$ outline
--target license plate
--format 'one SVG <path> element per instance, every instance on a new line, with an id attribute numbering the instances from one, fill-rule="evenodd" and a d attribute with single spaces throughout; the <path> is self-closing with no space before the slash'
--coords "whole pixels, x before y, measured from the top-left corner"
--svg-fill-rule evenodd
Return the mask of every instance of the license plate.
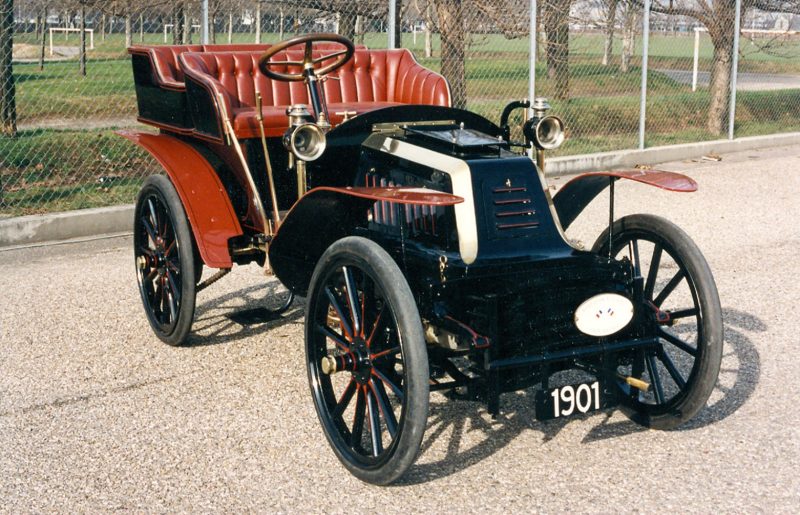
<path id="1" fill-rule="evenodd" d="M 541 390 L 536 393 L 536 420 L 548 420 L 586 413 L 597 410 L 611 407 L 617 404 L 616 397 L 612 391 L 605 388 L 600 381 L 582 383 L 563 386 L 547 390 Z"/>

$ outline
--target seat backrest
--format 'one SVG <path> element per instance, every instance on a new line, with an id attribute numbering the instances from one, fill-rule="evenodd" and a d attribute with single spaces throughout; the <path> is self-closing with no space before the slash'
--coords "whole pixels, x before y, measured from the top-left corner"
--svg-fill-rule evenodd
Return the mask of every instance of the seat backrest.
<path id="1" fill-rule="evenodd" d="M 344 102 L 390 102 L 438 105 L 450 105 L 449 87 L 443 77 L 419 65 L 407 49 L 377 50 L 357 48 L 353 57 L 326 80 L 324 86 L 327 101 L 331 103 Z M 302 82 L 275 81 L 264 75 L 257 65 L 262 52 L 245 52 L 188 52 L 183 55 L 182 64 L 197 73 L 207 75 L 221 83 L 229 95 L 233 107 L 255 107 L 256 91 L 261 94 L 265 106 L 286 106 L 298 103 L 309 103 L 306 87 Z M 276 55 L 272 60 L 279 61 L 289 60 L 298 61 L 302 59 L 302 51 L 291 50 Z M 286 73 L 301 73 L 300 66 L 275 65 L 273 70 Z M 325 50 L 314 50 L 314 58 L 321 56 Z"/>
<path id="2" fill-rule="evenodd" d="M 161 84 L 170 87 L 183 87 L 184 77 L 183 71 L 179 63 L 179 56 L 185 52 L 195 52 L 203 50 L 201 45 L 152 45 L 154 46 L 131 47 L 129 53 L 140 53 L 145 52 L 149 54 L 152 61 L 154 73 Z"/>

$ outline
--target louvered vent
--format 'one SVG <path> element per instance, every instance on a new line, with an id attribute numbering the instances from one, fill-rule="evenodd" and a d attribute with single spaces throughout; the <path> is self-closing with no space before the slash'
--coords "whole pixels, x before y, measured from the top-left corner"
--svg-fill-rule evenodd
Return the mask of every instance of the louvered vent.
<path id="1" fill-rule="evenodd" d="M 490 222 L 493 226 L 494 232 L 499 236 L 516 236 L 523 235 L 539 226 L 539 222 L 527 184 L 523 182 L 518 186 L 510 184 L 508 179 L 504 185 L 488 185 L 488 191 L 490 203 Z"/>

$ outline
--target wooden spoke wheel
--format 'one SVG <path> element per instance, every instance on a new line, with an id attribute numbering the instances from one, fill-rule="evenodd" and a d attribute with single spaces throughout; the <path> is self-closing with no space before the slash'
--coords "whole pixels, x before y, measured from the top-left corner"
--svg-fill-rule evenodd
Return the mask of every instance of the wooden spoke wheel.
<path id="1" fill-rule="evenodd" d="M 174 187 L 166 176 L 156 175 L 148 178 L 145 182 L 136 202 L 133 234 L 137 281 L 146 315 L 155 334 L 163 341 L 171 345 L 180 345 L 185 341 L 191 327 L 195 306 L 195 286 L 197 269 L 202 269 L 202 263 L 197 263 L 190 229 L 182 204 Z"/>
<path id="2" fill-rule="evenodd" d="M 716 286 L 709 268 L 699 249 L 683 231 L 667 220 L 651 215 L 631 215 L 614 222 L 611 256 L 616 259 L 629 259 L 637 275 L 636 307 L 650 330 L 658 339 L 658 346 L 637 353 L 632 360 L 618 371 L 649 383 L 650 387 L 646 392 L 631 387 L 623 400 L 632 419 L 640 424 L 661 429 L 671 429 L 692 418 L 706 403 L 715 385 L 720 368 L 723 340 L 723 325 L 721 308 Z M 608 229 L 595 242 L 593 250 L 601 255 L 608 255 Z"/>
<path id="3" fill-rule="evenodd" d="M 427 353 L 419 314 L 407 282 L 392 258 L 375 243 L 361 237 L 349 237 L 338 241 L 327 250 L 317 265 L 311 281 L 306 314 L 306 345 L 308 374 L 316 410 L 326 436 L 336 455 L 348 470 L 362 480 L 376 484 L 387 484 L 399 478 L 413 463 L 419 450 L 427 420 L 429 394 Z"/>

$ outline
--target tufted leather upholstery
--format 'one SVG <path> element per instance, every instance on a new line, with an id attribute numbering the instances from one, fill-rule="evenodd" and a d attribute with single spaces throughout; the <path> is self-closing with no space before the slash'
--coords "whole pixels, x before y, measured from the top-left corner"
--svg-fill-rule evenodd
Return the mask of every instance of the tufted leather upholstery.
<path id="1" fill-rule="evenodd" d="M 129 54 L 136 54 L 145 55 L 149 57 L 151 61 L 154 74 L 159 86 L 169 89 L 185 91 L 184 79 L 184 75 L 178 61 L 180 55 L 186 51 L 198 52 L 203 50 L 203 45 L 154 45 L 152 46 L 136 46 L 128 48 Z"/>
<path id="2" fill-rule="evenodd" d="M 324 88 L 332 124 L 340 123 L 343 118 L 335 113 L 352 110 L 359 114 L 374 109 L 400 104 L 450 105 L 450 93 L 446 80 L 440 75 L 418 64 L 411 53 L 407 49 L 377 50 L 357 48 L 352 59 L 328 76 Z M 197 83 L 216 98 L 220 94 L 233 120 L 234 130 L 239 138 L 252 138 L 260 135 L 255 115 L 256 92 L 261 92 L 264 120 L 267 136 L 280 136 L 287 127 L 286 107 L 296 103 L 310 104 L 305 85 L 301 82 L 274 81 L 261 73 L 257 63 L 261 52 L 185 52 L 178 58 L 187 78 Z M 275 56 L 273 60 L 301 60 L 300 51 L 291 50 Z M 276 71 L 299 73 L 299 69 L 277 66 Z M 322 54 L 315 48 L 315 58 Z"/>
<path id="3" fill-rule="evenodd" d="M 264 52 L 272 45 L 268 43 L 262 44 L 226 44 L 204 45 L 145 45 L 133 46 L 128 49 L 130 54 L 139 54 L 149 57 L 159 86 L 180 91 L 185 91 L 184 74 L 179 62 L 179 56 L 186 52 L 230 52 L 235 51 Z M 326 48 L 326 43 L 317 44 L 317 48 Z"/>

